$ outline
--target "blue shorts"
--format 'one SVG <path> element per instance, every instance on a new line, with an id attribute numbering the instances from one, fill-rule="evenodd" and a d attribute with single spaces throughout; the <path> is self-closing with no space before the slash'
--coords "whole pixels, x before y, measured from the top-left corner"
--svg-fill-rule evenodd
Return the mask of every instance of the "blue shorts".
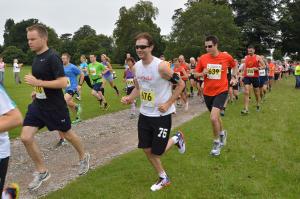
<path id="1" fill-rule="evenodd" d="M 264 86 L 264 85 L 268 83 L 268 76 L 260 76 L 259 79 L 259 86 L 260 88 Z"/>
<path id="2" fill-rule="evenodd" d="M 97 92 L 101 91 L 102 86 L 102 82 L 98 82 L 100 83 L 95 83 L 93 86 L 93 90 L 95 90 Z"/>
<path id="3" fill-rule="evenodd" d="M 107 76 L 104 75 L 104 79 L 110 82 L 112 82 L 114 78 L 113 79 L 113 74 L 111 74 Z"/>
<path id="4" fill-rule="evenodd" d="M 75 94 L 78 94 L 78 92 L 74 90 L 66 90 L 65 93 L 67 93 L 73 97 Z"/>
<path id="5" fill-rule="evenodd" d="M 251 85 L 252 84 L 254 88 L 258 88 L 259 86 L 259 78 L 257 77 L 244 77 L 243 80 L 244 84 L 247 85 Z"/>
<path id="6" fill-rule="evenodd" d="M 69 113 L 69 111 L 67 107 L 57 110 L 43 110 L 33 104 L 30 104 L 24 120 L 23 125 L 24 126 L 38 127 L 40 129 L 46 126 L 50 132 L 51 131 L 58 130 L 58 131 L 65 132 L 69 131 L 71 128 L 71 123 Z"/>

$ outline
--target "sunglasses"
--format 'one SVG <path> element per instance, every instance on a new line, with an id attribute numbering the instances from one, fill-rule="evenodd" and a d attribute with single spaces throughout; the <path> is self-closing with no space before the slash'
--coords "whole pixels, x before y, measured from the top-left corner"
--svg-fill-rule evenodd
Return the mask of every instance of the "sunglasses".
<path id="1" fill-rule="evenodd" d="M 146 47 L 151 47 L 148 45 L 137 45 L 136 44 L 135 49 L 143 49 L 141 50 L 148 48 Z"/>
<path id="2" fill-rule="evenodd" d="M 212 48 L 214 46 L 212 45 L 209 45 L 205 46 L 205 48 Z"/>

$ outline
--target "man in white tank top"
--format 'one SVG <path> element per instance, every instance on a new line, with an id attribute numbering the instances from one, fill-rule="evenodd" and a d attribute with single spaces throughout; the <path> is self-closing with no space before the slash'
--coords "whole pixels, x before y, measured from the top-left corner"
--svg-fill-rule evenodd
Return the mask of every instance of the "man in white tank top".
<path id="1" fill-rule="evenodd" d="M 151 164 L 157 172 L 159 176 L 159 180 L 151 186 L 151 191 L 157 191 L 170 184 L 170 181 L 163 167 L 160 159 L 164 152 L 170 149 L 173 145 L 177 145 L 179 152 L 184 154 L 185 150 L 185 144 L 182 132 L 177 132 L 173 137 L 169 139 L 169 136 L 171 128 L 171 114 L 175 112 L 175 108 L 174 103 L 180 94 L 184 87 L 184 83 L 176 73 L 173 73 L 166 63 L 156 57 L 152 56 L 152 51 L 154 47 L 152 37 L 147 33 L 141 33 L 134 38 L 136 42 L 135 46 L 137 54 L 140 59 L 134 66 L 133 70 L 135 74 L 135 80 L 134 78 L 135 87 L 131 94 L 122 98 L 121 102 L 125 104 L 131 104 L 139 95 L 141 100 L 140 114 L 138 124 L 138 135 L 139 141 L 138 148 L 142 148 Z M 176 88 L 172 94 L 172 84 L 176 84 Z"/>

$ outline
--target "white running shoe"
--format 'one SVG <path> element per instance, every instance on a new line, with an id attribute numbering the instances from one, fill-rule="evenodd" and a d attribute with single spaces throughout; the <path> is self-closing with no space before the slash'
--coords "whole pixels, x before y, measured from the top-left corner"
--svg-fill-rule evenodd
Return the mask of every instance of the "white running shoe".
<path id="1" fill-rule="evenodd" d="M 226 145 L 227 137 L 227 132 L 228 131 L 224 130 L 224 135 L 220 135 L 219 138 L 220 136 L 220 146 L 222 147 Z"/>
<path id="2" fill-rule="evenodd" d="M 184 135 L 181 131 L 179 131 L 174 135 L 178 137 L 178 143 L 177 141 L 176 145 L 178 148 L 179 153 L 183 154 L 184 153 L 185 153 L 186 148 L 185 144 Z"/>
<path id="3" fill-rule="evenodd" d="M 29 184 L 28 189 L 32 191 L 37 189 L 41 186 L 42 182 L 46 181 L 47 180 L 51 177 L 50 173 L 47 171 L 43 173 L 35 172 L 34 175 L 33 173 L 34 177 L 33 181 Z"/>
<path id="4" fill-rule="evenodd" d="M 160 190 L 165 187 L 170 185 L 171 183 L 168 177 L 164 178 L 159 178 L 159 179 L 156 183 L 152 185 L 150 189 L 152 190 L 150 191 L 156 191 Z"/>
<path id="5" fill-rule="evenodd" d="M 211 151 L 211 155 L 215 156 L 219 156 L 220 155 L 221 147 L 220 142 L 218 142 L 214 141 L 213 145 L 213 149 Z"/>
<path id="6" fill-rule="evenodd" d="M 89 153 L 85 153 L 84 159 L 80 161 L 80 164 L 79 175 L 83 175 L 87 173 L 89 169 L 89 165 L 90 155 Z"/>

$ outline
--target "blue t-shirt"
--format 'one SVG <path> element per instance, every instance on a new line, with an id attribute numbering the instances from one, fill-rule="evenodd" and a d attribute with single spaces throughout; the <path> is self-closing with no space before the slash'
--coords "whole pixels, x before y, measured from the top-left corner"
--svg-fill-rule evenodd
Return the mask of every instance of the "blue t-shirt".
<path id="1" fill-rule="evenodd" d="M 86 62 L 84 62 L 80 64 L 80 68 L 82 71 L 84 75 L 84 76 L 88 76 L 88 72 L 83 70 L 83 69 L 87 69 L 88 65 Z"/>
<path id="2" fill-rule="evenodd" d="M 78 82 L 77 81 L 77 77 L 81 72 L 76 66 L 70 63 L 69 65 L 65 66 L 64 65 L 64 70 L 65 74 L 68 79 L 68 85 L 66 89 L 64 90 L 69 91 L 67 90 L 77 91 Z"/>

